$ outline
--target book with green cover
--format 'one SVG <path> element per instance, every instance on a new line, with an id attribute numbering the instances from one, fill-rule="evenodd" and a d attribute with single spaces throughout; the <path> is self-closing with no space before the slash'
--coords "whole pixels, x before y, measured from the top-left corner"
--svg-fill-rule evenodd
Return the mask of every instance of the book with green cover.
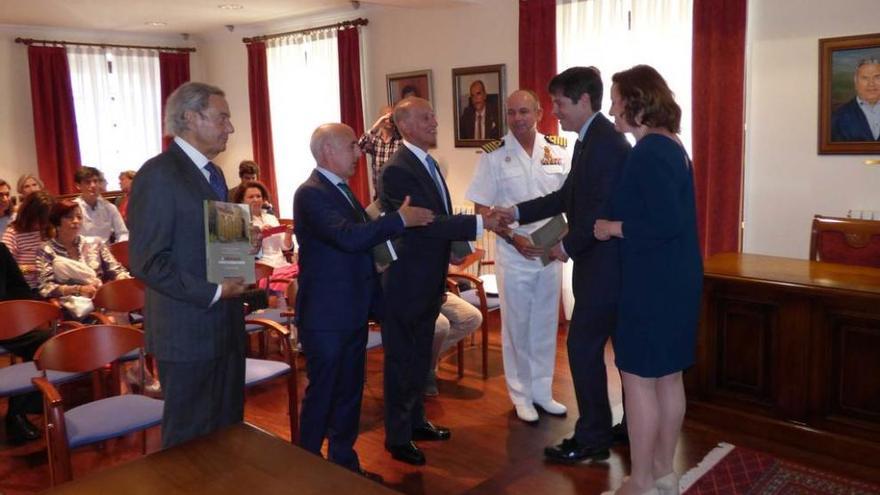
<path id="1" fill-rule="evenodd" d="M 377 272 L 381 273 L 388 268 L 393 261 L 397 260 L 397 255 L 392 241 L 387 240 L 372 247 L 372 252 Z M 365 210 L 370 219 L 374 220 L 385 214 L 381 210 L 380 202 L 376 200 L 365 208 Z"/>
<path id="2" fill-rule="evenodd" d="M 260 246 L 251 226 L 251 218 L 248 205 L 208 200 L 204 200 L 204 224 L 206 245 L 207 277 L 209 282 L 221 284 L 225 278 L 241 277 L 246 285 L 255 283 L 255 255 L 259 250 Z"/>
<path id="3" fill-rule="evenodd" d="M 541 257 L 542 264 L 546 266 L 552 261 L 549 257 L 549 249 L 559 242 L 565 236 L 568 231 L 568 227 L 565 219 L 562 214 L 559 214 L 530 234 L 530 239 L 535 246 L 543 248 L 544 252 Z"/>

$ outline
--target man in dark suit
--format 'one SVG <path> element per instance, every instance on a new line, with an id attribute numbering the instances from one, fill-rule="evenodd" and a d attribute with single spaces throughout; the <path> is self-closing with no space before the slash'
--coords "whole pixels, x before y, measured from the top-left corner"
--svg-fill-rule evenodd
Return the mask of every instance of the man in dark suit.
<path id="1" fill-rule="evenodd" d="M 245 340 L 242 302 L 239 296 L 245 287 L 241 278 L 227 279 L 220 285 L 207 281 L 203 200 L 225 201 L 228 193 L 222 171 L 210 161 L 225 149 L 228 135 L 234 131 L 224 93 L 219 88 L 201 83 L 189 82 L 180 87 L 169 96 L 165 110 L 165 132 L 175 136 L 167 151 L 147 161 L 134 178 L 129 208 L 131 272 L 147 285 L 145 310 L 146 348 L 158 361 L 159 378 L 165 399 L 162 428 L 162 444 L 166 448 L 243 420 Z"/>
<path id="2" fill-rule="evenodd" d="M 398 258 L 382 276 L 386 303 L 386 316 L 382 323 L 382 333 L 385 356 L 384 381 L 386 448 L 394 458 L 415 465 L 425 464 L 425 456 L 412 440 L 448 440 L 451 431 L 426 421 L 423 402 L 425 381 L 430 369 L 434 325 L 441 308 L 452 240 L 474 240 L 484 227 L 494 229 L 498 224 L 495 216 L 453 215 L 448 189 L 436 162 L 427 151 L 436 146 L 437 123 L 431 104 L 422 98 L 410 97 L 398 103 L 393 112 L 393 118 L 403 138 L 403 144 L 386 163 L 380 178 L 380 200 L 385 211 L 394 211 L 409 194 L 413 205 L 425 207 L 434 212 L 436 218 L 430 226 L 406 230 L 400 238 L 397 251 Z M 453 263 L 462 261 L 452 258 Z"/>
<path id="3" fill-rule="evenodd" d="M 371 221 L 347 185 L 347 180 L 353 175 L 361 153 L 353 129 L 343 124 L 324 124 L 314 131 L 309 145 L 318 165 L 308 179 L 298 188 L 294 197 L 295 230 L 299 247 L 299 287 L 296 304 L 298 334 L 307 360 L 308 385 L 301 411 L 300 446 L 319 455 L 325 436 L 329 439 L 328 456 L 331 461 L 372 478 L 376 476 L 361 470 L 354 447 L 357 436 L 364 377 L 368 316 L 378 316 L 381 294 L 371 249 L 410 227 L 426 226 L 435 217 L 430 210 L 410 206 L 407 197 L 397 211 Z"/>
<path id="4" fill-rule="evenodd" d="M 831 118 L 831 141 L 836 142 L 873 142 L 880 141 L 880 60 L 873 58 L 868 58 L 860 61 L 857 65 L 853 78 L 856 95 L 853 99 L 834 111 Z"/>
<path id="5" fill-rule="evenodd" d="M 554 77 L 549 86 L 554 112 L 564 130 L 580 133 L 573 152 L 571 171 L 560 189 L 552 193 L 517 205 L 508 212 L 521 223 L 529 223 L 564 212 L 569 222 L 569 232 L 551 251 L 551 257 L 565 261 L 570 257 L 574 261 L 573 284 L 575 303 L 567 341 L 569 360 L 580 416 L 577 421 L 573 437 L 544 450 L 547 458 L 554 461 L 572 463 L 589 459 L 600 460 L 609 457 L 609 448 L 614 440 L 625 440 L 625 429 L 619 424 L 612 429 L 612 418 L 607 390 L 604 348 L 615 326 L 619 282 L 618 245 L 599 243 L 592 234 L 594 221 L 605 213 L 609 197 L 613 192 L 631 147 L 624 137 L 600 111 L 603 88 L 599 71 L 592 67 L 573 67 Z"/>
<path id="6" fill-rule="evenodd" d="M 476 80 L 469 87 L 469 105 L 463 110 L 459 120 L 459 139 L 499 139 L 501 135 L 501 129 L 499 119 L 497 95 L 487 95 L 484 83 L 480 80 Z"/>

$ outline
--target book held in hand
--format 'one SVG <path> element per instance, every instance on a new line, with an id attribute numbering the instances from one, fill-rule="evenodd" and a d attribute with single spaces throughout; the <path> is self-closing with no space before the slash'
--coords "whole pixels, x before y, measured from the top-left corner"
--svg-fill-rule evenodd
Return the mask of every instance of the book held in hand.
<path id="1" fill-rule="evenodd" d="M 241 277 L 247 285 L 255 283 L 255 255 L 259 250 L 259 236 L 254 234 L 248 205 L 242 204 L 205 200 L 204 209 L 207 270 L 207 278 L 209 282 L 221 284 L 225 278 Z"/>
<path id="2" fill-rule="evenodd" d="M 541 257 L 542 264 L 546 266 L 552 261 L 549 256 L 549 250 L 561 240 L 568 233 L 568 227 L 565 219 L 561 213 L 548 221 L 530 234 L 531 243 L 538 247 L 542 247 L 544 252 Z"/>

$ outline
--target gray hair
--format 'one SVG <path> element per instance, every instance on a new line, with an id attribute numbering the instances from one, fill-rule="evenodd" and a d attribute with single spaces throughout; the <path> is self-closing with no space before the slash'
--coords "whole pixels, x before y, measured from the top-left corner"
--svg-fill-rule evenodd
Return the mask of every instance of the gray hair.
<path id="1" fill-rule="evenodd" d="M 171 136 L 177 136 L 188 129 L 185 115 L 187 111 L 201 112 L 209 106 L 209 98 L 213 95 L 225 97 L 225 93 L 218 87 L 198 82 L 187 82 L 179 87 L 168 97 L 165 107 L 165 134 Z"/>
<path id="2" fill-rule="evenodd" d="M 317 163 L 323 166 L 327 164 L 322 163 L 322 150 L 327 143 L 337 145 L 341 137 L 341 133 L 346 129 L 350 130 L 349 126 L 339 123 L 327 123 L 319 126 L 314 130 L 310 139 L 310 150 Z"/>
<path id="3" fill-rule="evenodd" d="M 856 71 L 857 72 L 862 66 L 867 65 L 880 65 L 880 59 L 873 57 L 869 57 L 867 58 L 861 59 L 856 66 L 855 72 Z"/>

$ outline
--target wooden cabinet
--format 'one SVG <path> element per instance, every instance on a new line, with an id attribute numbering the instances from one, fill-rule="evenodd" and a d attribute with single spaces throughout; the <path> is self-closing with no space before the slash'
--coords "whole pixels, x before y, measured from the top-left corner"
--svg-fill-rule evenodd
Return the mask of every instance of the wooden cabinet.
<path id="1" fill-rule="evenodd" d="M 868 465 L 880 467 L 880 269 L 747 254 L 722 253 L 705 261 L 705 282 L 696 365 L 685 374 L 690 417 L 703 422 L 769 438 L 801 448 Z"/>

